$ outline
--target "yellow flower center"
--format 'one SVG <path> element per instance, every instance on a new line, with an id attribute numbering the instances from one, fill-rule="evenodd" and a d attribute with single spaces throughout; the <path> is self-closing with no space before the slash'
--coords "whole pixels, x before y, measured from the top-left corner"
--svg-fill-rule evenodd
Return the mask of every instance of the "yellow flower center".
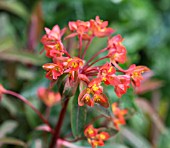
<path id="1" fill-rule="evenodd" d="M 92 129 L 88 129 L 88 133 L 91 134 L 95 133 L 94 132 Z"/>
<path id="2" fill-rule="evenodd" d="M 78 65 L 75 61 L 74 63 L 73 61 L 72 66 L 74 68 L 78 67 Z"/>
<path id="3" fill-rule="evenodd" d="M 100 134 L 100 138 L 103 140 L 106 139 L 106 136 L 102 134 Z"/>
<path id="4" fill-rule="evenodd" d="M 100 101 L 100 97 L 99 96 L 95 96 L 94 99 L 95 102 L 99 102 Z"/>
<path id="5" fill-rule="evenodd" d="M 61 50 L 61 47 L 59 43 L 58 42 L 55 46 L 56 50 Z"/>
<path id="6" fill-rule="evenodd" d="M 105 81 L 106 81 L 106 77 L 103 77 L 102 80 Z"/>
<path id="7" fill-rule="evenodd" d="M 93 91 L 97 91 L 99 88 L 95 83 L 92 87 Z"/>
<path id="8" fill-rule="evenodd" d="M 85 98 L 85 102 L 89 102 L 90 98 L 91 97 L 87 96 Z"/>
<path id="9" fill-rule="evenodd" d="M 109 72 L 111 72 L 113 69 L 113 67 L 110 67 L 108 71 Z"/>

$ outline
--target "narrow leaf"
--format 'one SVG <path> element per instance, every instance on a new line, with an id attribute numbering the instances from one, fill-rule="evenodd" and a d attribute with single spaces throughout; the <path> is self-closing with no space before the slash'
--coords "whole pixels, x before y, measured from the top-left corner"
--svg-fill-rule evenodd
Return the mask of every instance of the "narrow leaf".
<path id="1" fill-rule="evenodd" d="M 4 122 L 3 123 L 0 128 L 0 138 L 5 136 L 7 134 L 13 132 L 13 131 L 17 126 L 18 125 L 16 121 L 10 120 L 8 120 Z"/>
<path id="2" fill-rule="evenodd" d="M 4 60 L 11 61 L 16 61 L 26 64 L 30 64 L 37 65 L 37 66 L 41 65 L 47 61 L 43 58 L 39 56 L 37 55 L 39 54 L 34 54 L 22 51 L 12 50 L 5 50 L 7 51 L 0 52 L 0 58 Z"/>
<path id="3" fill-rule="evenodd" d="M 8 11 L 26 20 L 27 19 L 29 15 L 27 11 L 26 10 L 26 9 L 22 3 L 16 1 L 7 0 L 3 1 L 0 1 L 0 11 L 1 9 L 4 10 Z"/>
<path id="4" fill-rule="evenodd" d="M 26 144 L 22 141 L 14 138 L 4 137 L 2 138 L 0 138 L 0 144 L 8 144 L 17 145 L 21 146 L 26 147 Z"/>

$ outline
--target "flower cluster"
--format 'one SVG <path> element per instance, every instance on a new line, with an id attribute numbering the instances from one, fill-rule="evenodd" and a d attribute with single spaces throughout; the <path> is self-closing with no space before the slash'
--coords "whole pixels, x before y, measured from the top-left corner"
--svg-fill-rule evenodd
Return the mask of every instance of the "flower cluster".
<path id="1" fill-rule="evenodd" d="M 78 20 L 69 22 L 68 27 L 61 30 L 57 24 L 51 30 L 45 27 L 46 34 L 43 36 L 41 41 L 44 46 L 46 52 L 46 56 L 52 59 L 52 63 L 47 63 L 43 65 L 43 69 L 46 71 L 46 77 L 53 82 L 57 81 L 62 75 L 66 76 L 66 80 L 64 85 L 64 91 L 59 93 L 63 94 L 67 88 L 71 89 L 70 96 L 74 95 L 77 88 L 81 90 L 78 99 L 78 105 L 82 106 L 86 105 L 92 107 L 96 104 L 98 104 L 106 108 L 110 107 L 109 106 L 109 100 L 105 94 L 103 87 L 109 85 L 113 86 L 115 92 L 118 98 L 121 98 L 127 91 L 130 86 L 139 87 L 140 83 L 143 78 L 142 73 L 149 71 L 149 68 L 142 66 L 137 66 L 134 64 L 125 70 L 120 67 L 119 64 L 124 64 L 127 59 L 127 51 L 125 47 L 122 43 L 124 40 L 120 34 L 113 36 L 114 30 L 108 27 L 108 21 L 103 21 L 97 16 L 95 20 L 92 19 L 86 22 Z M 86 57 L 86 53 L 92 41 L 95 37 L 100 38 L 104 37 L 108 37 L 108 39 L 106 47 L 100 50 L 93 55 L 88 59 Z M 85 130 L 85 134 L 88 139 L 89 143 L 94 147 L 98 145 L 103 145 L 103 140 L 106 139 L 101 140 L 103 136 L 108 137 L 103 133 L 98 134 L 96 129 L 90 126 Z M 113 122 L 116 129 L 119 129 L 119 125 L 125 124 L 124 116 L 127 112 L 127 110 L 121 110 L 116 104 L 112 104 L 112 108 L 114 115 Z M 64 41 L 68 40 L 72 37 L 78 38 L 78 46 L 73 49 L 79 51 L 75 56 L 72 47 L 76 43 L 72 44 L 67 44 L 65 45 Z M 98 67 L 96 63 L 104 59 L 109 59 L 105 64 L 99 66 Z M 101 58 L 95 59 L 99 54 Z M 65 38 L 63 39 L 64 34 L 66 34 Z M 94 134 L 91 135 L 91 130 Z M 69 42 L 73 41 L 72 38 Z M 67 29 L 70 30 L 66 32 Z"/>
<path id="2" fill-rule="evenodd" d="M 112 106 L 112 111 L 114 115 L 114 119 L 113 117 L 112 121 L 113 119 L 113 123 L 116 129 L 119 130 L 119 126 L 122 125 L 126 124 L 124 117 L 124 115 L 126 115 L 128 111 L 125 109 L 121 109 L 119 108 L 117 103 L 113 103 Z"/>
<path id="3" fill-rule="evenodd" d="M 89 144 L 91 144 L 92 148 L 96 148 L 98 146 L 104 146 L 104 141 L 108 140 L 110 137 L 109 133 L 102 131 L 101 131 L 98 129 L 93 127 L 93 125 L 88 125 L 85 130 L 84 133 L 84 134 L 88 140 Z"/>

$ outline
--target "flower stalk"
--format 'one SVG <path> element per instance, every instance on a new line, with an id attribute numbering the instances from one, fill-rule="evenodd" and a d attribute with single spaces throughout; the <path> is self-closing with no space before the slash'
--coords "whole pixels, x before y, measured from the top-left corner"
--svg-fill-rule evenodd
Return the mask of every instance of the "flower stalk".
<path id="1" fill-rule="evenodd" d="M 6 89 L 5 94 L 8 94 L 14 96 L 19 99 L 26 104 L 31 107 L 31 108 L 39 117 L 46 125 L 50 127 L 50 130 L 51 128 L 52 129 L 48 121 L 49 120 L 46 120 L 44 116 L 37 110 L 31 102 L 30 102 L 24 97 L 19 94 L 9 90 L 7 90 Z M 52 130 L 51 131 L 51 133 L 53 133 Z"/>
<path id="2" fill-rule="evenodd" d="M 60 112 L 60 113 L 57 124 L 56 125 L 54 130 L 54 134 L 53 134 L 49 148 L 54 148 L 56 145 L 58 141 L 60 134 L 60 133 L 64 119 L 66 112 L 67 107 L 69 100 L 68 98 L 64 103 L 61 111 Z"/>

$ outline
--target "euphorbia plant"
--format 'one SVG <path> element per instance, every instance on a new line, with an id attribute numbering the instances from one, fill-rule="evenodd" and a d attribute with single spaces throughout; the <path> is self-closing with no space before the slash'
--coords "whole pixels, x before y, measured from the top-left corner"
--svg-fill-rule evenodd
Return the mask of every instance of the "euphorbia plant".
<path id="1" fill-rule="evenodd" d="M 46 78 L 51 81 L 50 87 L 48 89 L 42 88 L 39 89 L 38 94 L 45 104 L 50 108 L 56 103 L 61 102 L 62 107 L 55 128 L 51 127 L 48 121 L 31 105 L 27 102 L 25 102 L 37 112 L 49 129 L 45 131 L 51 131 L 52 137 L 49 147 L 52 148 L 56 146 L 63 137 L 61 137 L 60 132 L 69 101 L 71 100 L 72 102 L 71 120 L 72 134 L 75 138 L 73 141 L 81 140 L 86 138 L 93 148 L 104 145 L 104 142 L 108 140 L 112 135 L 111 129 L 119 130 L 121 125 L 125 125 L 125 116 L 129 111 L 126 109 L 120 109 L 118 103 L 110 103 L 107 94 L 105 94 L 104 87 L 113 86 L 113 90 L 121 101 L 122 95 L 126 94 L 128 89 L 131 87 L 136 87 L 140 86 L 140 82 L 143 78 L 142 73 L 150 70 L 144 66 L 137 66 L 134 64 L 125 70 L 119 66 L 127 61 L 127 52 L 125 47 L 122 43 L 123 39 L 120 34 L 113 36 L 114 30 L 108 27 L 108 21 L 103 21 L 97 16 L 95 20 L 92 19 L 86 22 L 79 20 L 75 22 L 69 22 L 68 27 L 61 30 L 57 24 L 51 30 L 45 27 L 46 34 L 42 37 L 41 41 L 44 46 L 44 48 L 47 57 L 51 59 L 52 63 L 46 63 L 42 66 L 46 73 Z M 101 49 L 89 58 L 85 57 L 90 45 L 94 38 L 103 38 L 106 37 L 108 38 L 105 48 Z M 92 122 L 88 122 L 90 117 L 87 111 L 96 106 L 96 105 L 102 109 L 108 110 L 109 115 L 104 115 L 97 117 Z M 113 123 L 111 127 L 101 123 L 101 127 L 94 128 L 93 123 L 98 119 L 105 117 L 105 121 Z M 13 95 L 14 94 L 0 86 L 0 95 L 4 93 Z M 50 90 L 55 86 L 57 86 L 59 92 L 55 93 Z M 103 60 L 108 61 L 102 65 L 98 65 L 98 62 Z M 74 43 L 71 44 L 76 46 L 70 46 L 69 41 Z M 104 56 L 97 58 L 99 54 Z M 112 111 L 108 108 L 111 106 Z"/>

